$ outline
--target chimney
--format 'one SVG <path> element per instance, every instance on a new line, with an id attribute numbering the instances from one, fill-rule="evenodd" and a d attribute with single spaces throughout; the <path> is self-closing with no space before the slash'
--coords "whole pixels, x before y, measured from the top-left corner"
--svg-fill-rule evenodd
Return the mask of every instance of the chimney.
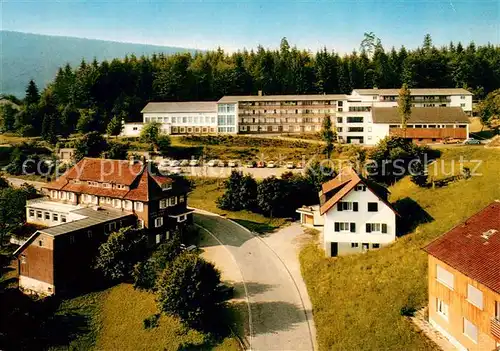
<path id="1" fill-rule="evenodd" d="M 262 90 L 259 90 L 258 92 L 258 96 L 261 97 L 263 95 Z"/>

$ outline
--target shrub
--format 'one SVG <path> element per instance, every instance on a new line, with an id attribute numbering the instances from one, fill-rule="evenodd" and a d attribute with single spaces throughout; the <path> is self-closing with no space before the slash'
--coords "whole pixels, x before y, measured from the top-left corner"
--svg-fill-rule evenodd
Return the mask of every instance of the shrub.
<path id="1" fill-rule="evenodd" d="M 184 254 L 177 257 L 160 275 L 157 284 L 157 300 L 160 310 L 168 314 L 178 317 L 189 326 L 198 330 L 209 331 L 215 327 L 214 321 L 218 321 L 223 304 L 218 287 L 220 283 L 220 273 L 212 263 L 208 262 L 194 254 Z"/>
<path id="2" fill-rule="evenodd" d="M 257 194 L 257 184 L 254 178 L 250 175 L 243 176 L 242 172 L 233 171 L 225 182 L 226 191 L 217 201 L 218 208 L 237 211 L 244 209 L 251 210 L 255 210 Z"/>

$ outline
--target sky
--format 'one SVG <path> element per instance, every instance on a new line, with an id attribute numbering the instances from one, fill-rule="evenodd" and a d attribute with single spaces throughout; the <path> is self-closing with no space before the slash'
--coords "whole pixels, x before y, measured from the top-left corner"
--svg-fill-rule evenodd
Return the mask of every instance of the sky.
<path id="1" fill-rule="evenodd" d="M 255 48 L 259 45 L 269 48 L 277 48 L 282 37 L 286 37 L 291 45 L 314 51 L 323 47 L 346 53 L 358 48 L 365 32 L 374 32 L 386 48 L 405 46 L 413 49 L 421 44 L 426 33 L 430 33 L 436 46 L 447 44 L 451 41 L 466 43 L 473 41 L 477 44 L 500 44 L 500 0 L 428 0 L 424 1 L 410 0 L 292 1 L 259 0 L 233 1 L 182 1 L 82 0 L 36 1 L 1 0 L 1 29 L 42 34 L 69 36 L 127 42 L 184 47 L 199 49 L 213 49 L 219 47 L 229 51 Z"/>

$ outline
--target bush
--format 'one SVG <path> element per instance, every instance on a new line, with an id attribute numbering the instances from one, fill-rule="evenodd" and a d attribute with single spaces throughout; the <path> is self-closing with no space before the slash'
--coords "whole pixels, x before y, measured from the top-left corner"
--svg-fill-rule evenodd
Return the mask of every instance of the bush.
<path id="1" fill-rule="evenodd" d="M 184 254 L 177 257 L 161 274 L 157 283 L 157 302 L 161 311 L 180 318 L 185 323 L 191 327 L 199 330 L 206 331 L 214 330 L 217 326 L 214 322 L 218 320 L 222 309 L 224 305 L 223 300 L 218 289 L 220 282 L 220 273 L 212 263 L 208 262 L 194 254 Z"/>
<path id="2" fill-rule="evenodd" d="M 130 227 L 125 227 L 109 235 L 107 241 L 100 245 L 95 267 L 100 270 L 104 277 L 111 281 L 120 281 L 129 278 L 132 274 L 133 269 L 136 263 L 143 259 L 147 251 L 146 245 L 148 241 L 142 230 L 137 230 Z"/>
<path id="3" fill-rule="evenodd" d="M 250 175 L 243 176 L 242 172 L 232 171 L 232 172 L 225 182 L 226 191 L 217 201 L 218 208 L 236 211 L 244 209 L 249 210 L 255 210 L 257 195 L 257 184 L 254 178 Z"/>

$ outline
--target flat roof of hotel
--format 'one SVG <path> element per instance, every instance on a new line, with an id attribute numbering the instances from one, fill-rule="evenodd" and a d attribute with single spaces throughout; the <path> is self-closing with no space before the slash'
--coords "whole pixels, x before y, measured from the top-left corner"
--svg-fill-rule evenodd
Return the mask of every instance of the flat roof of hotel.
<path id="1" fill-rule="evenodd" d="M 253 101 L 304 101 L 321 100 L 346 100 L 347 96 L 343 94 L 309 94 L 307 95 L 261 95 L 263 96 L 255 95 L 233 96 L 224 96 L 217 102 L 220 103 L 250 102 Z"/>
<path id="2" fill-rule="evenodd" d="M 411 95 L 465 95 L 474 95 L 465 89 L 461 88 L 410 88 Z M 399 95 L 399 89 L 355 89 L 352 91 L 362 95 Z"/>
<path id="3" fill-rule="evenodd" d="M 217 112 L 217 101 L 188 101 L 186 102 L 149 102 L 144 108 L 141 112 L 144 113 L 180 113 L 203 112 Z"/>

